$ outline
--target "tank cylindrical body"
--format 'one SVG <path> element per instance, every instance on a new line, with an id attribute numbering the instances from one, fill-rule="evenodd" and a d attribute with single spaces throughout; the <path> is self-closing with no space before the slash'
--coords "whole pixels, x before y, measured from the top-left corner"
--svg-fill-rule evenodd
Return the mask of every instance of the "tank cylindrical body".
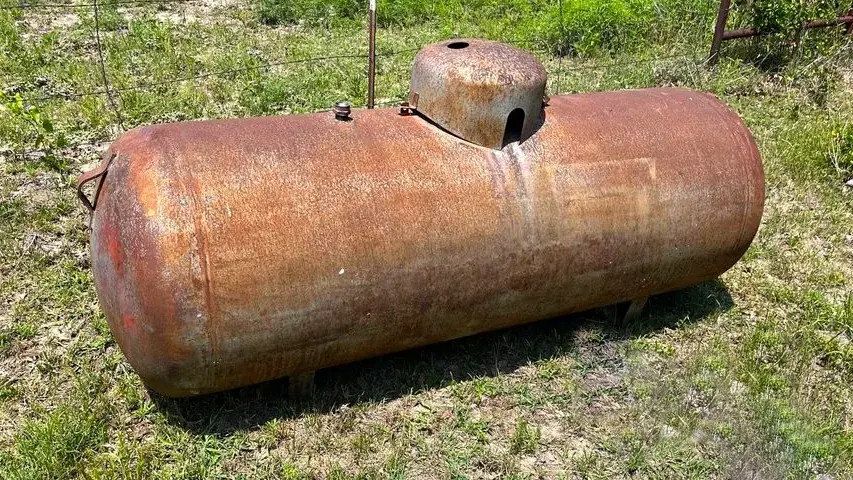
<path id="1" fill-rule="evenodd" d="M 764 202 L 763 172 L 756 145 L 741 119 L 713 96 L 684 89 L 653 89 L 551 97 L 540 129 L 527 140 L 494 151 L 457 138 L 416 115 L 402 116 L 395 109 L 356 110 L 351 121 L 337 121 L 331 113 L 182 123 L 138 128 L 120 137 L 106 155 L 115 155 L 100 191 L 92 224 L 91 253 L 97 291 L 112 331 L 127 359 L 151 388 L 169 396 L 184 396 L 226 389 L 685 287 L 715 277 L 733 265 L 747 249 L 758 228 Z"/>

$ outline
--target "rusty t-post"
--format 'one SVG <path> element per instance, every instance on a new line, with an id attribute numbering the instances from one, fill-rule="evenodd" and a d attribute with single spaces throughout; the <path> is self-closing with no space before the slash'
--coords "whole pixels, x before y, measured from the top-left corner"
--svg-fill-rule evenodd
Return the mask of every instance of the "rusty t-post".
<path id="1" fill-rule="evenodd" d="M 368 67 L 368 88 L 367 109 L 373 109 L 375 104 L 375 58 L 376 22 L 376 18 L 375 14 L 376 10 L 376 0 L 370 0 L 369 7 L 369 49 L 368 58 L 369 62 Z"/>
<path id="2" fill-rule="evenodd" d="M 731 0 L 721 0 L 721 2 L 718 14 L 708 62 L 711 65 L 716 64 L 719 55 L 731 4 Z"/>

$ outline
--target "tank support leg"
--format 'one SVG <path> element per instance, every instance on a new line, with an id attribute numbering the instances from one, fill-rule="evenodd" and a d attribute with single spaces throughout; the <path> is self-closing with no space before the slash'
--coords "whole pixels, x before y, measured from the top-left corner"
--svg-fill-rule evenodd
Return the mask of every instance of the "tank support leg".
<path id="1" fill-rule="evenodd" d="M 622 319 L 623 326 L 628 324 L 628 323 L 636 321 L 639 317 L 642 311 L 646 304 L 648 297 L 643 297 L 636 299 L 632 300 L 625 314 Z"/>
<path id="2" fill-rule="evenodd" d="M 314 381 L 315 371 L 303 373 L 290 376 L 288 380 L 288 396 L 292 399 L 305 399 L 309 398 L 313 395 L 314 387 Z"/>

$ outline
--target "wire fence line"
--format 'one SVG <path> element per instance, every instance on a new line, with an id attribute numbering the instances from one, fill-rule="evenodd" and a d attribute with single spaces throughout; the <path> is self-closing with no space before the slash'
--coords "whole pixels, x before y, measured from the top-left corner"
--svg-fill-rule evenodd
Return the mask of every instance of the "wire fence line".
<path id="1" fill-rule="evenodd" d="M 135 91 L 147 91 L 180 83 L 189 82 L 215 77 L 225 77 L 236 74 L 288 65 L 316 62 L 326 62 L 344 59 L 361 59 L 367 61 L 366 53 L 335 55 L 301 58 L 208 72 L 156 82 L 136 84 L 126 87 L 113 87 L 107 74 L 104 49 L 99 37 L 99 23 L 96 17 L 95 24 L 98 68 L 104 88 L 87 91 L 51 94 L 28 99 L 32 103 L 38 103 L 58 100 L 69 101 L 91 96 L 104 96 L 116 119 L 116 123 L 123 132 L 127 130 L 121 108 L 120 94 Z M 604 70 L 632 66 L 643 63 L 650 63 L 676 59 L 689 61 L 697 66 L 704 60 L 691 54 L 677 54 L 638 59 L 564 67 L 562 56 L 552 56 L 558 63 L 556 70 L 551 72 L 556 89 L 553 94 L 559 94 L 564 83 L 561 78 L 567 73 L 577 71 Z M 379 53 L 375 54 L 379 58 L 384 58 L 413 53 L 421 50 L 421 47 Z M 405 98 L 377 101 L 375 106 L 388 106 L 399 105 Z M 330 106 L 303 113 L 318 113 L 331 111 L 331 104 L 336 99 L 330 99 Z M 24 156 L 37 154 L 44 149 L 20 152 Z M 540 54 L 550 54 L 549 49 L 528 50 Z M 113 142 L 116 137 L 101 142 Z M 516 43 L 511 40 L 502 43 Z"/>
<path id="2" fill-rule="evenodd" d="M 233 74 L 285 65 L 312 62 L 330 61 L 340 59 L 367 59 L 366 54 L 346 54 L 320 57 L 303 58 L 217 71 L 145 84 L 139 84 L 128 87 L 111 87 L 104 68 L 101 72 L 105 88 L 98 90 L 47 95 L 32 99 L 36 102 L 55 100 L 72 100 L 85 97 L 98 96 L 106 96 L 110 106 L 122 131 L 126 131 L 119 101 L 115 101 L 112 95 L 126 92 L 151 90 L 160 87 L 214 77 L 222 77 Z M 696 54 L 677 54 L 652 57 L 569 67 L 563 67 L 562 57 L 557 56 L 553 57 L 558 61 L 558 66 L 553 76 L 556 88 L 560 88 L 564 83 L 561 78 L 569 72 L 611 69 L 634 66 L 638 64 L 661 62 L 667 60 L 685 60 L 698 69 L 708 60 Z M 375 105 L 384 107 L 399 105 L 406 98 L 397 98 L 389 100 L 376 101 Z M 387 57 L 420 51 L 420 47 L 380 54 L 376 57 Z M 45 149 L 37 149 L 16 153 L 23 157 L 41 154 Z M 335 100 L 330 98 L 330 106 L 302 113 L 322 113 L 332 111 L 331 103 Z M 98 141 L 100 143 L 112 143 L 118 136 Z M 100 68 L 106 66 L 100 53 L 99 58 Z M 554 94 L 566 93 L 561 90 L 556 90 Z M 551 53 L 546 50 L 541 50 L 537 53 Z"/>
<path id="3" fill-rule="evenodd" d="M 156 82 L 134 85 L 126 87 L 114 87 L 87 91 L 51 94 L 27 99 L 30 103 L 44 102 L 57 99 L 72 100 L 92 96 L 108 95 L 112 92 L 120 93 L 138 90 L 149 90 L 178 83 L 193 81 L 213 77 L 221 77 L 256 70 L 262 70 L 286 65 L 310 62 L 322 62 L 343 59 L 363 59 L 367 58 L 365 54 L 344 54 L 328 56 L 302 58 L 216 71 L 203 73 Z M 627 61 L 588 65 L 584 65 L 566 68 L 558 67 L 557 72 L 565 72 L 612 68 L 672 59 L 697 59 L 692 55 L 678 54 L 676 55 L 659 56 L 646 59 L 634 59 Z M 421 48 L 415 48 L 381 54 L 377 53 L 377 57 L 388 57 L 417 51 Z M 547 50 L 533 50 L 532 53 L 547 53 Z"/>
<path id="4" fill-rule="evenodd" d="M 208 0 L 107 0 L 98 3 L 99 7 L 133 8 L 150 6 L 167 7 L 208 3 Z M 95 8 L 95 1 L 85 3 L 20 3 L 13 5 L 0 5 L 0 11 L 7 10 L 42 10 Z M 230 0 L 229 3 L 218 6 L 217 8 L 226 8 L 236 6 L 240 4 L 251 4 L 251 0 Z M 686 16 L 695 16 L 707 15 L 710 10 L 688 10 L 680 13 Z M 564 34 L 563 11 L 562 0 L 558 0 L 559 21 L 561 30 Z M 731 5 L 726 11 L 736 8 L 736 5 Z M 715 7 L 713 13 L 718 12 Z"/>
<path id="5" fill-rule="evenodd" d="M 103 49 L 100 36 L 99 10 L 97 0 L 94 1 L 94 12 L 95 34 L 100 71 L 108 101 L 114 112 L 117 121 L 122 130 L 127 130 L 124 124 L 124 120 L 119 107 L 114 97 L 106 71 Z"/>
<path id="6" fill-rule="evenodd" d="M 272 68 L 278 66 L 311 62 L 320 62 L 341 59 L 366 58 L 365 54 L 345 54 L 339 55 L 295 59 L 237 68 L 208 72 L 186 77 L 181 77 L 163 81 L 144 84 L 139 84 L 128 87 L 123 87 L 111 88 L 110 91 L 115 92 L 124 92 L 138 90 L 148 90 L 169 85 L 212 77 L 219 77 L 256 70 L 260 70 Z M 59 98 L 68 100 L 91 96 L 108 95 L 110 92 L 106 89 L 88 91 L 71 93 L 62 93 L 43 96 L 33 99 L 36 101 L 45 101 Z"/>
<path id="7" fill-rule="evenodd" d="M 0 10 L 26 10 L 49 9 L 64 9 L 93 8 L 97 6 L 105 6 L 126 8 L 131 7 L 153 5 L 151 4 L 165 6 L 186 4 L 199 3 L 204 3 L 206 0 L 122 0 L 118 1 L 108 1 L 97 4 L 96 2 L 88 3 L 59 3 L 4 5 L 0 6 Z"/>
<path id="8" fill-rule="evenodd" d="M 184 82 L 191 82 L 214 77 L 226 77 L 237 74 L 295 64 L 328 62 L 347 59 L 365 60 L 365 73 L 369 54 L 365 51 L 332 55 L 296 58 L 199 73 L 165 80 L 117 87 L 110 80 L 106 59 L 108 53 L 102 40 L 101 11 L 104 6 L 117 7 L 129 6 L 162 5 L 166 6 L 183 5 L 207 0 L 92 0 L 91 3 L 68 4 L 64 3 L 22 4 L 15 6 L 0 6 L 3 9 L 92 8 L 97 68 L 102 86 L 94 90 L 61 92 L 26 98 L 27 102 L 33 104 L 52 101 L 70 101 L 93 96 L 104 96 L 108 107 L 113 113 L 116 125 L 123 131 L 127 129 L 122 111 L 122 94 L 135 91 L 148 91 Z M 556 68 L 549 68 L 554 87 L 551 94 L 560 94 L 566 91 L 566 77 L 570 72 L 597 70 L 606 70 L 634 66 L 638 64 L 662 62 L 672 60 L 684 61 L 697 68 L 703 66 L 708 60 L 702 51 L 703 46 L 697 44 L 698 49 L 685 53 L 607 62 L 565 66 L 565 56 L 552 46 L 548 48 L 526 48 L 529 52 L 547 57 L 547 63 L 556 63 Z M 382 51 L 381 47 L 376 53 L 377 59 L 401 56 L 419 51 L 423 47 L 416 47 Z M 518 46 L 542 45 L 537 40 L 526 38 L 511 38 L 498 41 Z M 566 28 L 563 21 L 563 0 L 558 0 L 558 12 L 557 27 L 562 37 L 566 37 Z M 398 104 L 405 98 L 380 101 L 377 105 L 384 106 Z M 329 106 L 314 112 L 330 111 L 333 99 L 329 98 Z"/>
<path id="9" fill-rule="evenodd" d="M 262 70 L 286 65 L 313 62 L 325 62 L 344 59 L 367 59 L 367 52 L 292 59 L 202 73 L 155 82 L 138 84 L 125 87 L 111 87 L 106 71 L 104 46 L 101 40 L 101 31 L 99 17 L 100 9 L 106 6 L 129 6 L 162 5 L 166 6 L 181 5 L 197 2 L 203 3 L 207 0 L 112 0 L 100 1 L 94 0 L 90 3 L 37 3 L 0 6 L 0 9 L 90 8 L 93 10 L 98 66 L 103 88 L 79 92 L 62 92 L 26 98 L 29 103 L 36 103 L 59 99 L 72 100 L 93 96 L 106 96 L 120 124 L 123 123 L 119 105 L 114 96 L 128 91 L 146 90 L 213 77 L 222 77 L 257 70 Z M 558 74 L 555 80 L 556 92 L 562 91 L 559 73 L 571 71 L 614 67 L 623 64 L 617 63 L 594 65 L 587 65 L 563 69 L 563 55 L 555 55 L 550 49 L 540 48 L 527 48 L 531 53 L 543 55 L 551 53 L 558 62 Z M 419 51 L 421 46 L 388 52 L 377 51 L 376 57 L 390 57 Z M 518 46 L 524 46 L 537 43 L 530 39 L 501 39 L 500 42 Z M 559 26 L 561 34 L 565 35 L 562 0 L 559 0 Z M 637 61 L 623 62 L 624 65 L 631 64 Z M 672 57 L 660 57 L 661 60 Z M 652 59 L 639 62 L 655 61 Z"/>

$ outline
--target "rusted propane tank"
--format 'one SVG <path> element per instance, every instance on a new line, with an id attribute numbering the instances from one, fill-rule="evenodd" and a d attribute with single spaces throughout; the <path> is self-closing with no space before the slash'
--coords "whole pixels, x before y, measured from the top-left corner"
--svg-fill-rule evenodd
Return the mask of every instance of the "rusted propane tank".
<path id="1" fill-rule="evenodd" d="M 764 178 L 757 146 L 739 117 L 712 95 L 681 89 L 654 89 L 558 96 L 542 101 L 547 77 L 541 64 L 529 54 L 499 43 L 471 39 L 442 42 L 425 47 L 415 59 L 409 103 L 401 108 L 154 125 L 129 131 L 111 145 L 100 168 L 81 177 L 81 184 L 95 179 L 97 191 L 81 196 L 92 209 L 91 253 L 96 289 L 112 332 L 126 357 L 148 386 L 168 396 L 188 396 L 236 387 L 685 287 L 722 274 L 742 256 L 756 233 L 763 208 Z"/>

